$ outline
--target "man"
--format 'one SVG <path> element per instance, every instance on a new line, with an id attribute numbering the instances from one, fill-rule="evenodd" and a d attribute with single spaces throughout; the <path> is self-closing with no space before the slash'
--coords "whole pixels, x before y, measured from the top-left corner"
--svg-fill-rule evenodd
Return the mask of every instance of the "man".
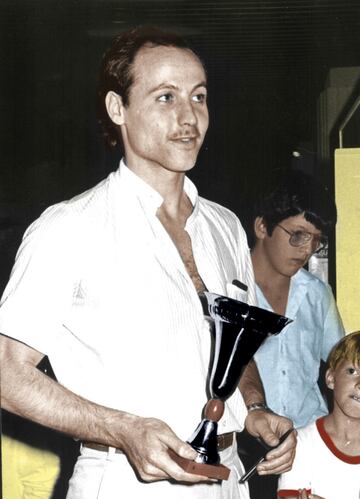
<path id="1" fill-rule="evenodd" d="M 336 206 L 326 189 L 308 175 L 295 171 L 284 175 L 277 184 L 261 197 L 256 204 L 254 225 L 255 243 L 251 253 L 254 269 L 258 302 L 260 306 L 291 318 L 293 322 L 279 335 L 268 339 L 256 353 L 255 358 L 264 386 L 267 404 L 275 412 L 291 419 L 296 428 L 307 425 L 328 412 L 327 406 L 318 385 L 320 362 L 325 361 L 333 345 L 345 334 L 330 286 L 304 269 L 311 255 L 325 247 L 329 233 L 336 223 Z M 254 488 L 259 486 L 261 492 L 253 497 L 274 497 L 275 489 L 272 494 L 269 482 L 260 479 L 252 481 Z"/>
<path id="2" fill-rule="evenodd" d="M 247 488 L 237 486 L 238 473 L 242 473 L 234 438 L 220 455 L 231 468 L 230 480 L 219 485 L 205 477 L 185 473 L 169 456 L 169 448 L 184 458 L 195 459 L 197 454 L 185 441 L 199 419 L 199 412 L 206 400 L 205 387 L 209 361 L 210 337 L 198 296 L 205 288 L 226 295 L 234 277 L 245 282 L 249 289 L 249 300 L 254 300 L 253 274 L 244 232 L 235 216 L 224 208 L 198 197 L 195 187 L 184 175 L 194 165 L 208 126 L 205 71 L 198 57 L 177 37 L 150 29 L 137 28 L 118 37 L 104 58 L 99 91 L 101 121 L 111 144 L 122 140 L 125 154 L 119 169 L 96 187 L 73 199 L 50 208 L 28 230 L 3 299 L 0 317 L 0 330 L 5 335 L 2 340 L 2 402 L 6 408 L 82 440 L 81 453 L 69 486 L 68 498 L 110 498 L 122 495 L 151 498 L 168 497 L 248 497 Z M 248 429 L 273 444 L 290 425 L 289 421 L 256 407 L 265 401 L 254 364 L 243 376 L 241 389 L 231 397 L 219 425 L 221 434 L 242 429 L 246 411 L 244 402 L 251 407 L 247 420 Z M 279 473 L 290 467 L 295 444 L 293 436 L 270 455 L 261 473 Z M 44 354 L 48 354 L 59 384 L 46 378 L 34 368 Z"/>

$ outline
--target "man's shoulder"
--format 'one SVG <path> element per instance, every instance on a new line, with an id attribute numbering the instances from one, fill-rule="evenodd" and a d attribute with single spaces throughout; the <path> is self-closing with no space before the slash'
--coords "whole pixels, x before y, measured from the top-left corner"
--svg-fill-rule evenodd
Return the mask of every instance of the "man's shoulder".
<path id="1" fill-rule="evenodd" d="M 227 246 L 231 248 L 234 252 L 248 248 L 246 233 L 239 219 L 234 212 L 216 202 L 200 197 L 199 198 L 199 212 L 202 218 L 201 219 L 209 228 L 212 233 L 214 238 L 220 240 L 225 241 Z"/>
<path id="2" fill-rule="evenodd" d="M 214 217 L 227 223 L 235 224 L 237 225 L 241 225 L 239 219 L 234 212 L 222 205 L 218 203 L 199 196 L 199 203 L 200 209 L 205 215 L 209 215 Z"/>
<path id="3" fill-rule="evenodd" d="M 62 201 L 46 208 L 41 214 L 26 230 L 25 236 L 30 237 L 35 233 L 38 240 L 45 238 L 54 238 L 58 240 L 65 236 L 68 241 L 69 236 L 77 239 L 83 236 L 87 229 L 94 231 L 94 226 L 97 222 L 101 223 L 104 217 L 103 215 L 107 208 L 107 202 L 109 183 L 109 176 L 91 188 L 67 200 Z"/>
<path id="4" fill-rule="evenodd" d="M 97 210 L 99 206 L 105 206 L 109 200 L 110 194 L 111 189 L 114 183 L 115 171 L 100 181 L 95 185 L 69 199 L 62 202 L 62 204 L 67 206 L 68 211 L 81 212 L 85 213 L 96 207 Z"/>
<path id="5" fill-rule="evenodd" d="M 112 173 L 107 178 L 103 179 L 94 186 L 70 198 L 53 205 L 49 207 L 42 213 L 41 217 L 50 217 L 56 219 L 54 220 L 71 219 L 75 220 L 83 216 L 91 216 L 91 214 L 101 214 L 102 209 L 106 209 L 109 199 L 109 191 L 112 181 Z"/>

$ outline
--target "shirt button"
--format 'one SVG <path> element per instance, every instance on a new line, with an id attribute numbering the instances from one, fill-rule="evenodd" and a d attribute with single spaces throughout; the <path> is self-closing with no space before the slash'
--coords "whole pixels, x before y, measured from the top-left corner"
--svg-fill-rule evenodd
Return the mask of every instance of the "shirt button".
<path id="1" fill-rule="evenodd" d="M 282 374 L 285 375 L 286 375 L 286 371 L 284 370 L 282 370 Z"/>

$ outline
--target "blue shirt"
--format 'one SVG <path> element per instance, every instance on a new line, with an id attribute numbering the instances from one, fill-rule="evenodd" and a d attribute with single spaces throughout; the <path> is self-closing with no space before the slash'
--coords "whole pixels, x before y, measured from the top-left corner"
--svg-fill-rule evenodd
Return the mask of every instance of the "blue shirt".
<path id="1" fill-rule="evenodd" d="M 305 426 L 328 412 L 326 402 L 322 396 L 317 383 L 321 358 L 325 362 L 332 347 L 345 333 L 330 286 L 304 269 L 300 269 L 291 279 L 288 301 L 285 315 L 294 320 L 279 335 L 268 338 L 256 354 L 255 358 L 264 386 L 267 404 L 274 412 L 287 417 L 293 420 L 295 427 Z M 259 306 L 269 310 L 273 310 L 257 285 L 257 295 Z"/>

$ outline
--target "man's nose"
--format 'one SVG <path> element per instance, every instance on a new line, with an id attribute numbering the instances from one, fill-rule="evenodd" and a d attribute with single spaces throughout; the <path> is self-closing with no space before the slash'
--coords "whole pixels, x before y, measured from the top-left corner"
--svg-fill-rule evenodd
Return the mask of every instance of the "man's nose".
<path id="1" fill-rule="evenodd" d="M 180 125 L 189 125 L 194 126 L 197 122 L 197 118 L 195 110 L 191 101 L 185 100 L 179 104 L 178 117 L 178 118 Z"/>

